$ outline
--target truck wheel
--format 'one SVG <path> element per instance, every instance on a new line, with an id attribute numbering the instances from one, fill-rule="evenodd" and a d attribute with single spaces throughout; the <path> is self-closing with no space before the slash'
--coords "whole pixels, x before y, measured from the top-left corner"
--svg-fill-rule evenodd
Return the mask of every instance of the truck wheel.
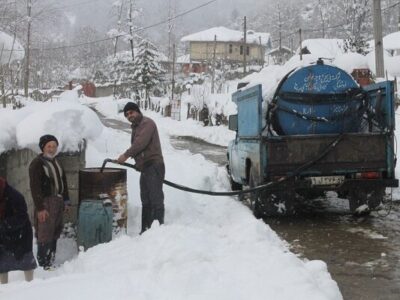
<path id="1" fill-rule="evenodd" d="M 229 164 L 227 164 L 226 167 L 229 178 L 231 189 L 233 191 L 237 191 L 242 190 L 242 185 L 233 181 L 233 179 L 231 175 Z"/>
<path id="2" fill-rule="evenodd" d="M 385 194 L 385 187 L 377 187 L 372 189 L 371 188 L 365 189 L 357 188 L 350 191 L 348 195 L 350 210 L 354 215 L 366 215 L 370 213 L 374 209 L 378 207 L 381 203 Z"/>
<path id="3" fill-rule="evenodd" d="M 263 197 L 264 201 L 262 203 L 262 207 L 265 215 L 273 217 L 280 216 L 287 216 L 295 214 L 294 202 L 295 198 L 295 191 L 289 188 L 286 190 L 282 189 L 282 190 L 267 191 Z"/>
<path id="4" fill-rule="evenodd" d="M 235 182 L 234 182 L 232 178 L 230 176 L 230 184 L 232 191 L 237 191 L 242 190 L 242 185 Z"/>
<path id="5" fill-rule="evenodd" d="M 252 209 L 254 216 L 258 219 L 263 217 L 264 216 L 264 212 L 262 209 L 261 205 L 262 201 L 261 196 L 262 192 L 253 192 L 248 194 L 249 196 L 250 208 Z M 250 170 L 249 187 L 249 188 L 253 188 L 257 186 L 257 184 L 255 181 L 254 176 L 252 170 Z"/>
<path id="6" fill-rule="evenodd" d="M 256 218 L 269 217 L 275 217 L 279 216 L 292 215 L 295 213 L 294 204 L 295 193 L 294 189 L 283 187 L 282 186 L 282 190 L 274 190 L 272 191 L 268 190 L 251 193 L 250 199 L 251 207 L 253 213 Z M 249 184 L 251 188 L 256 186 L 254 179 L 250 171 L 250 177 Z"/>

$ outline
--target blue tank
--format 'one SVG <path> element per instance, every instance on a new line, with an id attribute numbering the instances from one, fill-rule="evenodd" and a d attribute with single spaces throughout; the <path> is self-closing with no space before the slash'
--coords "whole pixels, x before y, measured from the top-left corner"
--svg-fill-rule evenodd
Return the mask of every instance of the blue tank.
<path id="1" fill-rule="evenodd" d="M 272 102 L 271 124 L 276 132 L 280 135 L 331 134 L 349 132 L 359 132 L 363 115 L 365 111 L 365 94 L 352 77 L 346 72 L 334 66 L 324 65 L 320 59 L 317 64 L 304 67 L 294 70 L 283 78 L 279 85 Z"/>

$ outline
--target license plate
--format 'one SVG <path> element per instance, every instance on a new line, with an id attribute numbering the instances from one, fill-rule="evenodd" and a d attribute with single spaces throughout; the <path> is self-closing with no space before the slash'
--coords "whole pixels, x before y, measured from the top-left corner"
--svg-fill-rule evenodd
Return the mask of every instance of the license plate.
<path id="1" fill-rule="evenodd" d="M 314 186 L 336 185 L 339 185 L 344 182 L 344 176 L 321 176 L 319 177 L 310 177 L 311 181 L 311 184 Z"/>

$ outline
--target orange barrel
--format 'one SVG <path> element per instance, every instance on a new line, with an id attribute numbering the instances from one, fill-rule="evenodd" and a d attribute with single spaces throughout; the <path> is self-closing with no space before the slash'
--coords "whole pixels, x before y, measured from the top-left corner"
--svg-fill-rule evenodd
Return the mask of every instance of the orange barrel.
<path id="1" fill-rule="evenodd" d="M 127 174 L 126 169 L 116 168 L 104 168 L 103 172 L 101 172 L 101 168 L 86 168 L 79 171 L 79 201 L 88 200 L 111 201 L 113 210 L 113 228 L 117 233 L 121 230 L 126 231 L 127 225 L 127 202 L 128 198 L 127 191 Z"/>

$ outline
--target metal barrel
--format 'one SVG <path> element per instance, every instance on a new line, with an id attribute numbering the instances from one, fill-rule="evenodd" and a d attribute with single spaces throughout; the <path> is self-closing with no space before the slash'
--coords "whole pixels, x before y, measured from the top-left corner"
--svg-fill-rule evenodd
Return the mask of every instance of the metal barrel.
<path id="1" fill-rule="evenodd" d="M 112 202 L 113 214 L 113 219 L 114 229 L 118 231 L 122 230 L 126 231 L 127 225 L 127 202 L 128 198 L 127 191 L 127 174 L 126 169 L 116 168 L 105 168 L 101 173 L 101 168 L 86 168 L 79 171 L 79 202 L 86 200 L 94 200 L 105 201 L 109 200 Z"/>

